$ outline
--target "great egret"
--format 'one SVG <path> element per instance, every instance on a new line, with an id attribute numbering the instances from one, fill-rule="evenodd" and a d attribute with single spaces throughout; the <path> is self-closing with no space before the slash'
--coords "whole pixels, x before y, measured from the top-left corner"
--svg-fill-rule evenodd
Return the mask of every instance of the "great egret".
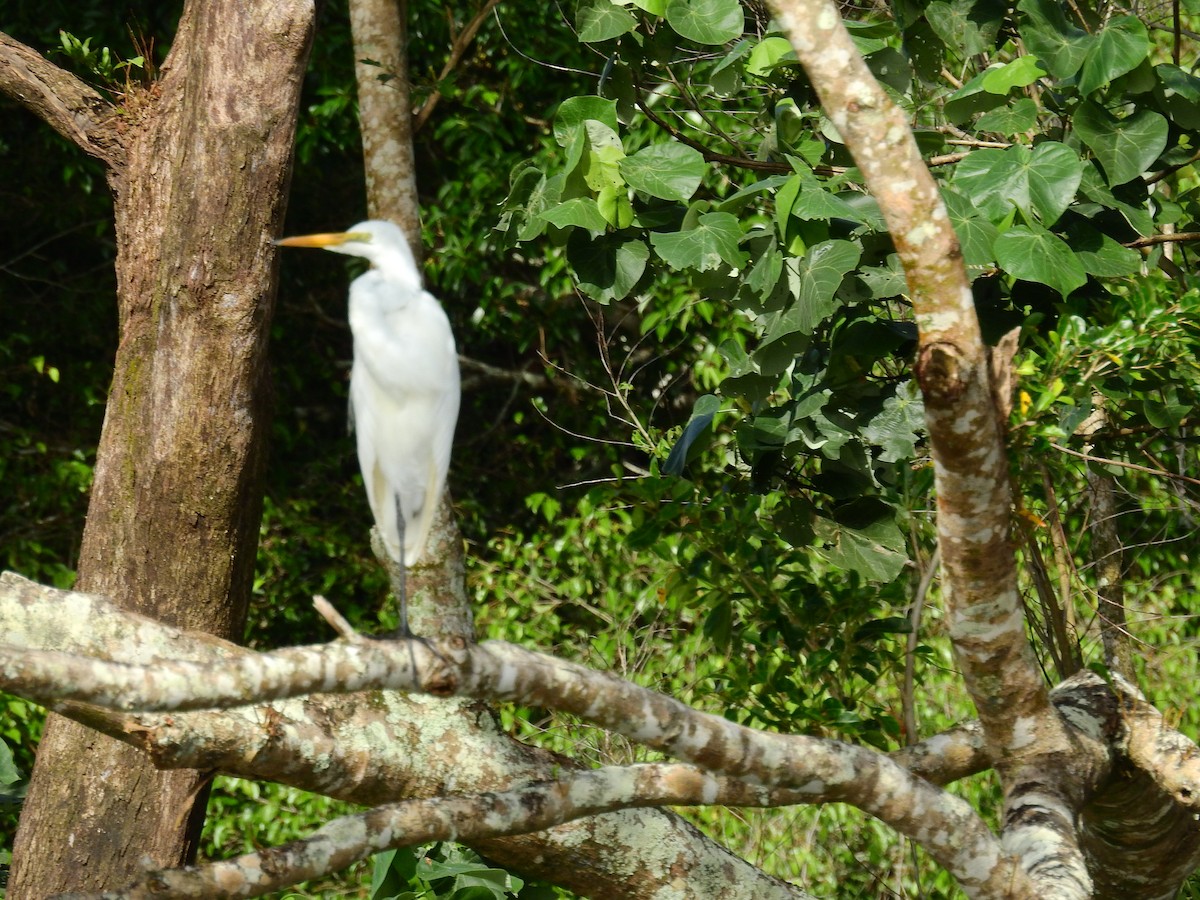
<path id="1" fill-rule="evenodd" d="M 422 280 L 404 232 L 390 221 L 364 221 L 346 232 L 290 237 L 274 242 L 279 246 L 320 248 L 367 259 L 372 267 L 350 284 L 349 321 L 355 346 L 350 388 L 351 415 L 361 470 L 374 520 L 390 556 L 401 566 L 401 633 L 408 636 L 404 570 L 422 559 L 433 518 L 445 484 L 460 401 L 460 376 L 454 339 L 448 319 L 439 302 L 422 288 Z"/>

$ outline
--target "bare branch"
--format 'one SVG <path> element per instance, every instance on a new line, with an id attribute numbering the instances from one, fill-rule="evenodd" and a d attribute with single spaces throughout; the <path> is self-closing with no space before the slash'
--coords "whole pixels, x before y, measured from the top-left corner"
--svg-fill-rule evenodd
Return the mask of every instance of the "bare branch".
<path id="1" fill-rule="evenodd" d="M 448 77 L 458 65 L 466 51 L 470 46 L 483 23 L 501 0 L 484 0 L 482 5 L 464 27 L 453 36 L 451 47 L 441 71 L 437 78 L 438 84 Z M 443 95 L 439 86 L 435 88 L 415 115 L 412 129 L 414 133 L 418 132 L 424 127 Z"/>
<path id="2" fill-rule="evenodd" d="M 473 372 L 475 376 L 467 376 L 462 383 L 464 392 L 486 382 L 509 382 L 535 389 L 543 389 L 553 384 L 544 374 L 528 371 L 524 368 L 518 369 L 503 369 L 460 354 L 459 359 L 460 366 L 464 371 Z"/>
<path id="3" fill-rule="evenodd" d="M 1193 478 L 1179 473 L 1175 473 L 1164 469 L 1148 467 L 1119 460 L 1097 456 L 1084 452 L 1077 451 L 1051 441 L 1050 446 L 1063 453 L 1091 462 L 1123 468 L 1200 486 L 1200 479 Z"/>
<path id="4" fill-rule="evenodd" d="M 147 872 L 136 884 L 124 890 L 97 895 L 73 895 L 77 900 L 92 897 L 150 900 L 167 896 L 179 898 L 253 897 L 338 871 L 383 850 L 434 841 L 451 840 L 470 843 L 498 836 L 540 831 L 571 820 L 617 810 L 664 805 L 687 806 L 716 803 L 743 806 L 772 805 L 771 791 L 745 782 L 716 777 L 696 767 L 677 764 L 650 764 L 628 767 L 606 767 L 508 791 L 404 801 L 333 820 L 303 840 L 203 866 Z M 800 897 L 799 891 L 787 890 L 787 895 Z"/>
<path id="5" fill-rule="evenodd" d="M 1138 248 L 1167 243 L 1187 243 L 1200 241 L 1200 232 L 1176 232 L 1178 233 L 1159 234 L 1143 237 L 1127 242 L 1124 246 Z"/>
<path id="6" fill-rule="evenodd" d="M 125 154 L 114 125 L 115 109 L 98 92 L 70 73 L 52 64 L 33 49 L 0 32 L 0 91 L 12 97 L 48 124 L 62 136 L 88 153 L 115 167 L 123 164 Z"/>
<path id="7" fill-rule="evenodd" d="M 514 741 L 477 702 L 386 692 L 367 694 L 321 694 L 216 712 L 129 715 L 68 702 L 61 713 L 144 751 L 158 768 L 197 768 L 280 782 L 368 806 L 455 791 L 489 791 L 556 778 L 579 767 L 572 760 Z M 663 864 L 664 853 L 697 884 L 720 886 L 708 895 L 728 900 L 798 897 L 800 893 L 719 846 L 670 811 L 642 809 L 575 821 L 533 834 L 481 840 L 476 849 L 505 866 L 582 893 L 591 892 L 616 900 L 630 900 L 671 883 L 673 869 Z M 8 640 L 32 647 L 67 649 L 108 658 L 116 647 L 124 661 L 153 662 L 167 657 L 216 662 L 250 652 L 202 634 L 188 633 L 119 609 L 105 599 L 41 586 L 11 574 L 0 575 L 0 614 Z"/>
<path id="8" fill-rule="evenodd" d="M 971 895 L 986 896 L 1018 884 L 1017 897 L 1027 894 L 1022 872 L 1002 854 L 997 841 L 971 806 L 915 776 L 876 751 L 819 738 L 770 734 L 739 726 L 719 716 L 700 713 L 675 700 L 602 673 L 499 642 L 471 646 L 458 639 L 428 644 L 418 641 L 340 641 L 318 647 L 290 648 L 263 654 L 246 653 L 215 665 L 168 661 L 139 665 L 89 659 L 57 651 L 0 646 L 0 687 L 58 707 L 66 697 L 116 710 L 178 710 L 238 706 L 251 702 L 310 693 L 386 688 L 514 702 L 566 711 L 713 772 L 804 794 L 808 802 L 849 802 L 870 813 L 921 844 Z M 99 601 L 79 594 L 62 592 L 60 603 Z M 980 858 L 994 863 L 980 867 Z"/>

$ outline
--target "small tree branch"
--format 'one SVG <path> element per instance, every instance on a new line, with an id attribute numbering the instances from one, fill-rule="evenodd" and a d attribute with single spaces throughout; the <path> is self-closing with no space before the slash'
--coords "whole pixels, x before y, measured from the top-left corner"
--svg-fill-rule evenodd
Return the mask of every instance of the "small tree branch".
<path id="1" fill-rule="evenodd" d="M 1178 473 L 1159 468 L 1154 468 L 1119 460 L 1096 456 L 1089 453 L 1077 451 L 1057 443 L 1050 441 L 1050 446 L 1061 452 L 1089 462 L 1114 466 L 1200 486 L 1200 480 Z"/>
<path id="2" fill-rule="evenodd" d="M 459 358 L 460 368 L 465 372 L 475 373 L 464 377 L 462 384 L 464 393 L 484 383 L 491 382 L 500 382 L 513 383 L 535 389 L 545 389 L 553 384 L 543 373 L 530 372 L 525 369 L 503 369 L 460 354 Z"/>
<path id="3" fill-rule="evenodd" d="M 89 154 L 116 168 L 123 164 L 125 153 L 114 125 L 116 112 L 110 103 L 91 87 L 70 73 L 52 64 L 36 51 L 0 32 L 0 91 L 14 99 L 48 124 L 63 137 Z"/>
<path id="4" fill-rule="evenodd" d="M 1127 242 L 1124 246 L 1138 248 L 1167 243 L 1187 243 L 1200 241 L 1200 232 L 1177 232 L 1179 233 L 1159 234 L 1143 237 Z"/>
<path id="5" fill-rule="evenodd" d="M 449 76 L 458 65 L 483 23 L 501 0 L 484 0 L 483 4 L 463 28 L 453 36 L 450 50 L 437 79 L 438 84 Z M 418 132 L 424 127 L 443 95 L 439 86 L 435 86 L 433 91 L 417 112 L 413 122 L 413 133 Z"/>

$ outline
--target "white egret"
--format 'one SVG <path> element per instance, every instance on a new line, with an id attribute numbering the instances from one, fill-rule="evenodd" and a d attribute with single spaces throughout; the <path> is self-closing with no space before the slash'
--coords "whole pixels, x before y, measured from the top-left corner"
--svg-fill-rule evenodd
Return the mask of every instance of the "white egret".
<path id="1" fill-rule="evenodd" d="M 433 518 L 445 484 L 460 401 L 460 376 L 454 339 L 447 316 L 438 301 L 425 290 L 411 250 L 402 230 L 388 221 L 365 221 L 342 233 L 318 234 L 277 240 L 279 246 L 314 247 L 367 259 L 372 267 L 350 284 L 349 316 L 354 352 L 350 389 L 351 418 L 356 436 L 359 461 L 371 511 L 388 553 L 399 563 L 401 574 L 401 630 L 408 635 L 403 575 L 406 568 L 422 560 Z"/>

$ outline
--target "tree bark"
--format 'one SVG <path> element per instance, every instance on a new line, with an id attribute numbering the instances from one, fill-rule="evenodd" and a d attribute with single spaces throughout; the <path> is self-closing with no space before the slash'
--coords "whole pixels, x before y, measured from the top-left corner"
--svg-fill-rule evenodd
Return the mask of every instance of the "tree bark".
<path id="1" fill-rule="evenodd" d="M 171 623 L 232 638 L 241 636 L 257 538 L 268 411 L 266 345 L 275 287 L 270 238 L 278 233 L 286 198 L 298 98 L 312 32 L 312 7 L 298 0 L 249 4 L 221 0 L 187 4 L 160 82 L 124 95 L 123 161 L 108 176 L 115 198 L 120 337 L 79 563 L 79 587 L 116 597 L 126 607 Z M 10 897 L 20 898 L 127 883 L 147 856 L 157 864 L 178 864 L 192 857 L 205 806 L 207 775 L 193 771 L 157 773 L 141 753 L 53 715 L 42 739 L 15 845 Z M 84 142 L 96 129 L 80 128 L 76 143 L 101 156 Z"/>
<path id="2" fill-rule="evenodd" d="M 419 264 L 423 257 L 412 136 L 413 131 L 407 56 L 407 3 L 403 0 L 353 0 L 349 6 L 356 61 L 355 68 L 369 217 L 393 220 L 404 230 Z"/>

